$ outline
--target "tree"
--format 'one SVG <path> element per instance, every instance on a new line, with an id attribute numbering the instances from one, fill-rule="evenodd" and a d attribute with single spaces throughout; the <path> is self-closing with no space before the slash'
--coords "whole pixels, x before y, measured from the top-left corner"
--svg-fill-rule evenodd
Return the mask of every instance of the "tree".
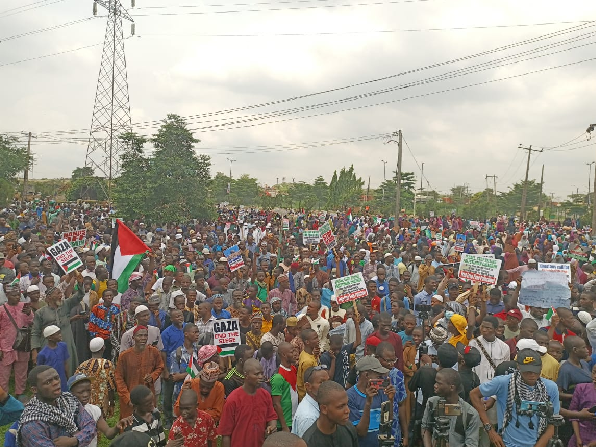
<path id="1" fill-rule="evenodd" d="M 384 215 L 395 215 L 396 197 L 397 175 L 397 171 L 393 171 L 393 178 L 389 180 L 385 180 L 374 192 L 374 204 L 375 210 Z M 413 172 L 402 172 L 401 193 L 401 199 L 400 201 L 402 209 L 413 209 L 413 203 L 415 184 L 416 180 Z"/>
<path id="2" fill-rule="evenodd" d="M 357 177 L 354 171 L 353 165 L 348 169 L 342 168 L 338 176 L 335 170 L 331 181 L 329 185 L 329 193 L 327 205 L 329 208 L 340 209 L 338 208 L 344 209 L 351 205 L 355 205 L 360 202 L 360 198 L 362 194 L 362 189 L 364 182 L 361 178 Z"/>
<path id="3" fill-rule="evenodd" d="M 14 195 L 15 191 L 15 178 L 19 172 L 23 172 L 27 168 L 31 166 L 33 162 L 33 158 L 29 156 L 26 148 L 19 145 L 17 137 L 0 134 L 0 206 L 5 206 Z"/>
<path id="4" fill-rule="evenodd" d="M 232 203 L 239 205 L 254 205 L 257 203 L 257 199 L 259 192 L 259 187 L 256 178 L 252 178 L 247 174 L 243 174 L 240 178 L 232 182 L 230 193 Z"/>
<path id="5" fill-rule="evenodd" d="M 179 222 L 188 221 L 194 218 L 208 218 L 213 216 L 214 212 L 208 193 L 208 187 L 210 183 L 210 157 L 196 154 L 192 145 L 199 142 L 187 128 L 185 120 L 177 115 L 169 114 L 156 133 L 150 140 L 155 148 L 151 156 L 146 157 L 143 152 L 144 139 L 138 135 L 128 134 L 121 137 L 130 143 L 129 149 L 122 154 L 122 174 L 116 183 L 115 197 L 119 213 L 125 218 L 129 218 L 142 216 L 152 222 Z"/>
<path id="6" fill-rule="evenodd" d="M 93 177 L 94 173 L 93 167 L 89 167 L 85 166 L 87 167 L 78 167 L 73 170 L 71 178 L 74 180 L 76 179 L 88 177 Z"/>

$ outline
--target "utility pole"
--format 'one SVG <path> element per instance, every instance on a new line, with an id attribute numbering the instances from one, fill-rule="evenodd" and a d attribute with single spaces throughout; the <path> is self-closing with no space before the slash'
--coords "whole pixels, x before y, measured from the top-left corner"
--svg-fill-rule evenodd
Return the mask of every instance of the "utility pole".
<path id="1" fill-rule="evenodd" d="M 594 240 L 595 234 L 594 232 L 596 228 L 596 197 L 595 198 L 594 202 L 593 200 L 592 217 L 592 221 L 591 225 L 592 231 L 591 236 Z M 596 124 L 590 124 L 586 131 L 589 134 L 595 130 Z M 596 196 L 596 172 L 596 168 L 595 166 L 594 186 L 593 190 L 595 195 Z"/>
<path id="2" fill-rule="evenodd" d="M 29 176 L 29 161 L 31 157 L 31 143 L 32 133 L 28 132 L 27 158 L 27 164 L 24 170 L 23 181 L 23 185 L 21 201 L 24 202 L 27 189 L 27 187 Z"/>
<path id="3" fill-rule="evenodd" d="M 364 201 L 368 202 L 368 199 L 370 191 L 370 177 L 369 175 L 368 184 L 366 196 L 366 200 Z"/>
<path id="4" fill-rule="evenodd" d="M 487 190 L 488 188 L 488 178 L 492 178 L 493 180 L 493 189 L 494 205 L 496 211 L 496 193 L 497 195 L 496 186 L 496 179 L 499 177 L 495 175 L 486 175 L 485 177 L 487 184 Z"/>
<path id="5" fill-rule="evenodd" d="M 381 160 L 383 163 L 383 170 L 384 182 L 386 179 L 386 167 L 387 161 L 386 161 L 382 159 Z"/>
<path id="6" fill-rule="evenodd" d="M 532 144 L 528 147 L 524 147 L 520 144 L 518 149 L 527 150 L 528 152 L 526 171 L 525 178 L 522 195 L 521 210 L 521 219 L 523 222 L 526 218 L 526 211 L 527 191 L 529 170 L 530 164 L 530 160 L 532 151 L 537 152 L 543 152 L 543 149 L 538 150 L 536 149 L 532 149 Z"/>
<path id="7" fill-rule="evenodd" d="M 229 174 L 228 191 L 227 191 L 229 195 L 231 193 L 231 189 L 232 173 L 232 163 L 236 161 L 235 159 L 225 158 L 229 161 L 230 165 Z"/>
<path id="8" fill-rule="evenodd" d="M 398 219 L 401 209 L 401 191 L 402 169 L 402 131 L 398 130 L 397 132 L 393 132 L 392 136 L 397 137 L 397 141 L 392 139 L 390 139 L 384 143 L 386 144 L 391 142 L 398 144 L 398 153 L 397 166 L 396 173 L 397 171 L 396 194 L 396 199 L 395 222 L 397 226 Z"/>
<path id="9" fill-rule="evenodd" d="M 589 171 L 588 192 L 588 206 L 592 205 L 591 204 L 591 166 L 594 164 L 596 164 L 596 162 L 592 161 L 594 162 L 586 163 L 587 167 L 588 165 Z M 595 193 L 596 195 L 596 190 Z"/>
<path id="10" fill-rule="evenodd" d="M 544 167 L 544 163 L 542 166 L 541 178 L 540 185 L 540 191 L 538 203 L 538 218 L 540 221 L 541 215 L 541 208 L 543 189 L 543 185 Z"/>

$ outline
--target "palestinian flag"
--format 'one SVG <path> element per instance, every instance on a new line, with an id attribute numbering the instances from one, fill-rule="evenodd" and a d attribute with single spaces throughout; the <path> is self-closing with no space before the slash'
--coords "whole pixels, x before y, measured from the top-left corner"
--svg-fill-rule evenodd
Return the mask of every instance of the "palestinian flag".
<path id="1" fill-rule="evenodd" d="M 230 356 L 234 355 L 235 347 L 236 349 L 237 345 L 231 344 L 226 344 L 221 346 L 217 346 L 217 351 L 220 357 Z"/>
<path id="2" fill-rule="evenodd" d="M 150 250 L 121 220 L 117 219 L 112 238 L 111 252 L 112 278 L 118 280 L 118 292 L 122 293 L 128 289 L 128 279 L 144 257 L 145 253 Z"/>
<path id="3" fill-rule="evenodd" d="M 189 363 L 186 369 L 187 372 L 190 377 L 194 379 L 198 374 L 199 372 L 194 362 L 194 355 L 191 355 L 190 358 Z"/>
<path id="4" fill-rule="evenodd" d="M 349 222 L 352 222 L 353 221 L 352 210 L 350 207 L 347 212 L 347 218 Z"/>

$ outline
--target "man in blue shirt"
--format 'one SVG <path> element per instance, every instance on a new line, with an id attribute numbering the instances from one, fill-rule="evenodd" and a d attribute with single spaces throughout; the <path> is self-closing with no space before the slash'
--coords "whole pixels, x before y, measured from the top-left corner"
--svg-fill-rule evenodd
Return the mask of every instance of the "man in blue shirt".
<path id="1" fill-rule="evenodd" d="M 173 414 L 172 397 L 174 389 L 174 383 L 170 376 L 169 365 L 169 360 L 172 354 L 176 349 L 184 344 L 184 319 L 183 312 L 177 308 L 170 311 L 170 317 L 172 324 L 165 329 L 161 335 L 163 346 L 161 354 L 164 362 L 164 379 L 163 383 L 164 401 L 165 425 L 171 427 L 173 420 Z"/>
<path id="2" fill-rule="evenodd" d="M 517 370 L 512 374 L 496 377 L 490 381 L 482 384 L 470 392 L 470 401 L 478 412 L 485 431 L 486 431 L 492 444 L 497 446 L 514 447 L 545 447 L 554 434 L 554 428 L 538 411 L 530 411 L 519 414 L 524 401 L 532 401 L 552 404 L 556 416 L 559 412 L 560 407 L 558 386 L 552 381 L 541 377 L 542 362 L 540 353 L 527 348 L 517 353 Z M 496 400 L 498 416 L 498 433 L 490 423 L 486 412 L 483 397 L 496 396 Z"/>
<path id="3" fill-rule="evenodd" d="M 375 380 L 385 378 L 389 370 L 383 367 L 377 358 L 370 356 L 364 356 L 356 363 L 356 370 L 359 374 L 357 384 L 348 390 L 348 406 L 350 410 L 349 418 L 355 427 L 358 435 L 359 443 L 359 447 L 377 447 L 381 413 L 381 403 L 385 401 L 392 400 L 395 394 L 395 387 L 389 383 L 385 388 Z"/>
<path id="4" fill-rule="evenodd" d="M 432 297 L 437 286 L 437 282 L 435 277 L 431 275 L 426 278 L 425 277 L 423 290 L 414 296 L 414 315 L 418 316 L 420 310 L 417 309 L 418 305 L 430 305 Z M 418 319 L 418 324 L 422 324 L 421 320 Z"/>

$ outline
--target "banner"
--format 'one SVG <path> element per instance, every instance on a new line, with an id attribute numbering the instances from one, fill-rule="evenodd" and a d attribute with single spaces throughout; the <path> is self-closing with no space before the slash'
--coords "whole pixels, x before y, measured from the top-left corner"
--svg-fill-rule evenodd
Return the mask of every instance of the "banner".
<path id="1" fill-rule="evenodd" d="M 221 320 L 216 320 L 213 322 L 214 344 L 217 348 L 220 356 L 232 356 L 236 347 L 241 344 L 241 335 L 239 321 L 238 319 L 225 319 Z"/>
<path id="2" fill-rule="evenodd" d="M 352 301 L 368 296 L 365 280 L 361 272 L 344 277 L 333 279 L 332 284 L 336 300 L 340 304 Z"/>
<path id="3" fill-rule="evenodd" d="M 477 282 L 490 285 L 496 285 L 501 265 L 501 260 L 494 259 L 494 257 L 490 257 L 463 253 L 461 257 L 460 265 L 458 273 L 458 278 L 464 281 L 468 281 Z"/>
<path id="4" fill-rule="evenodd" d="M 86 231 L 84 228 L 83 230 L 78 230 L 66 232 L 63 232 L 61 238 L 62 240 L 66 240 L 70 243 L 72 247 L 79 247 L 85 245 Z"/>
<path id="5" fill-rule="evenodd" d="M 82 261 L 67 240 L 62 240 L 57 243 L 49 247 L 48 251 L 54 258 L 63 270 L 67 274 L 75 270 L 83 265 Z"/>
<path id="6" fill-rule="evenodd" d="M 575 259 L 582 261 L 588 261 L 587 254 L 581 249 L 580 245 L 572 250 L 569 250 L 568 253 L 569 257 Z"/>
<path id="7" fill-rule="evenodd" d="M 570 307 L 571 292 L 568 285 L 567 276 L 557 272 L 527 270 L 522 277 L 522 283 L 519 298 L 519 303 L 523 305 L 546 308 Z"/>
<path id="8" fill-rule="evenodd" d="M 289 219 L 285 218 L 283 218 L 282 221 L 282 230 L 287 231 L 290 229 L 289 223 Z"/>
<path id="9" fill-rule="evenodd" d="M 542 263 L 538 263 L 538 271 L 545 271 L 565 274 L 567 275 L 568 284 L 572 282 L 571 272 L 571 268 L 570 264 L 560 264 Z"/>
<path id="10" fill-rule="evenodd" d="M 317 244 L 320 242 L 321 236 L 320 232 L 317 230 L 305 230 L 303 233 L 303 243 L 304 245 Z"/>
<path id="11" fill-rule="evenodd" d="M 319 228 L 321 238 L 330 250 L 335 247 L 336 243 L 335 237 L 332 230 L 332 225 L 330 220 L 323 225 Z"/>
<path id="12" fill-rule="evenodd" d="M 237 244 L 223 251 L 226 258 L 231 272 L 233 272 L 244 266 L 244 261 L 241 253 Z"/>
<path id="13" fill-rule="evenodd" d="M 455 251 L 460 253 L 464 251 L 466 242 L 466 235 L 464 234 L 457 234 L 455 243 L 454 248 Z"/>

